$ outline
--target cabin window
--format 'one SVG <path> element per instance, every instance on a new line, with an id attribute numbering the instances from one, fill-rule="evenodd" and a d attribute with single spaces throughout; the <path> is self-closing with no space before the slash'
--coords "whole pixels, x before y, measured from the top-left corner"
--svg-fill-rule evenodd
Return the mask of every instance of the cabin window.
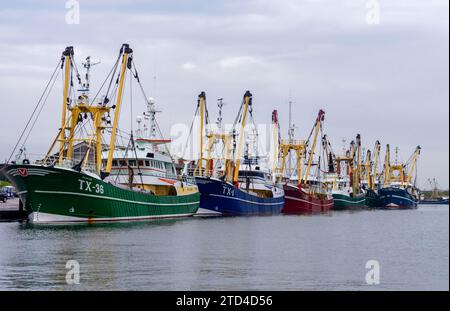
<path id="1" fill-rule="evenodd" d="M 150 165 L 150 161 L 149 160 L 145 160 L 145 166 L 149 167 Z"/>
<path id="2" fill-rule="evenodd" d="M 165 167 L 167 168 L 165 168 L 167 172 L 169 172 L 173 173 L 172 167 L 170 163 L 165 163 Z"/>
<path id="3" fill-rule="evenodd" d="M 119 166 L 118 165 L 118 164 L 117 160 L 113 160 L 112 162 L 112 166 L 115 167 Z"/>
<path id="4" fill-rule="evenodd" d="M 129 166 L 136 166 L 136 160 L 129 160 Z"/>
<path id="5" fill-rule="evenodd" d="M 125 160 L 119 160 L 120 166 L 127 166 L 127 164 Z"/>
<path id="6" fill-rule="evenodd" d="M 147 153 L 147 157 L 150 158 L 154 158 L 154 153 Z"/>
<path id="7" fill-rule="evenodd" d="M 144 164 L 143 160 L 139 160 L 138 163 L 139 166 L 143 166 Z"/>

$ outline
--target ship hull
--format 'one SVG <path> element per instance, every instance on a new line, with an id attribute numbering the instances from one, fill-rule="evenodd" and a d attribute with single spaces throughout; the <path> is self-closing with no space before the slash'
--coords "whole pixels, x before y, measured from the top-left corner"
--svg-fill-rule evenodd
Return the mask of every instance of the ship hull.
<path id="1" fill-rule="evenodd" d="M 366 199 L 365 196 L 351 197 L 346 195 L 340 194 L 333 194 L 334 204 L 333 209 L 336 210 L 343 210 L 360 209 L 365 208 L 367 207 L 366 203 Z"/>
<path id="2" fill-rule="evenodd" d="M 204 215 L 209 216 L 221 215 L 226 216 L 240 216 L 263 215 L 272 215 L 281 213 L 284 203 L 284 195 L 270 198 L 262 198 L 248 193 L 226 182 L 211 178 L 197 177 L 196 178 L 197 185 L 201 195 L 200 198 L 200 210 L 204 212 Z"/>
<path id="3" fill-rule="evenodd" d="M 418 206 L 418 201 L 409 193 L 405 190 L 400 188 L 390 187 L 386 187 L 388 188 L 383 188 L 379 190 L 379 194 L 381 202 L 382 207 L 385 209 L 416 209 Z"/>
<path id="4" fill-rule="evenodd" d="M 288 185 L 284 185 L 285 199 L 285 204 L 282 213 L 287 214 L 307 214 L 324 213 L 328 212 L 332 209 L 334 202 L 332 198 L 328 199 L 321 199 L 317 198 L 301 189 L 294 186 Z"/>
<path id="5" fill-rule="evenodd" d="M 143 192 L 136 192 L 113 185 L 88 174 L 68 169 L 31 165 L 8 165 L 1 171 L 16 188 L 31 222 L 42 223 L 69 222 L 99 222 L 144 220 L 158 218 L 171 218 L 192 216 L 198 210 L 200 197 L 199 193 L 177 196 L 158 196 Z"/>
<path id="6" fill-rule="evenodd" d="M 367 207 L 375 209 L 381 208 L 382 207 L 382 203 L 379 196 L 377 192 L 374 191 L 369 189 L 366 193 L 365 196 L 366 202 L 365 202 Z"/>

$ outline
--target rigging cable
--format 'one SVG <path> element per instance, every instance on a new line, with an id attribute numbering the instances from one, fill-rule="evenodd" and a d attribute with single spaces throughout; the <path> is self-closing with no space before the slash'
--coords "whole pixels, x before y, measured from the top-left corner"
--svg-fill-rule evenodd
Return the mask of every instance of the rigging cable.
<path id="1" fill-rule="evenodd" d="M 49 92 L 47 92 L 47 94 L 38 112 L 36 117 L 33 122 L 21 146 L 21 150 L 23 148 L 29 137 L 42 111 L 54 85 L 60 72 L 59 70 L 53 81 L 49 90 Z"/>
<path id="2" fill-rule="evenodd" d="M 43 98 L 54 76 L 61 64 L 62 60 L 60 60 L 57 65 L 50 78 L 44 90 L 44 91 L 38 101 L 30 117 L 27 122 L 25 127 L 21 133 L 21 134 L 9 157 L 6 163 L 9 163 L 13 155 L 24 135 L 31 121 Z"/>

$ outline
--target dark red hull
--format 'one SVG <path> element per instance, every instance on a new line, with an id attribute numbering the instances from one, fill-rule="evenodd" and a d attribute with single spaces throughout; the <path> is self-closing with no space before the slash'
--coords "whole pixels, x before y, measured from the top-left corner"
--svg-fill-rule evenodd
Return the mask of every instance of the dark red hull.
<path id="1" fill-rule="evenodd" d="M 332 198 L 326 199 L 322 199 L 315 197 L 301 189 L 294 186 L 284 185 L 285 199 L 285 204 L 282 213 L 289 214 L 301 214 L 324 213 L 329 212 L 332 208 L 334 204 L 334 200 Z"/>

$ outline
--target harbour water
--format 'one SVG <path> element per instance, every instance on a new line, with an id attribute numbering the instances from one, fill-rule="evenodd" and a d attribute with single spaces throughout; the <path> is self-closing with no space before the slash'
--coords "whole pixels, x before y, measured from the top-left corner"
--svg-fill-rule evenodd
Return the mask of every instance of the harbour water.
<path id="1" fill-rule="evenodd" d="M 33 225 L 15 222 L 0 222 L 0 290 L 449 290 L 449 206 L 420 206 L 418 210 L 337 212 L 316 216 L 290 216 L 244 217 L 170 220 L 133 223 L 118 223 L 83 225 Z M 380 267 L 380 284 L 371 286 L 366 283 L 366 262 L 377 259 Z M 66 281 L 66 262 L 74 259 L 80 264 L 80 284 L 68 285 Z"/>

